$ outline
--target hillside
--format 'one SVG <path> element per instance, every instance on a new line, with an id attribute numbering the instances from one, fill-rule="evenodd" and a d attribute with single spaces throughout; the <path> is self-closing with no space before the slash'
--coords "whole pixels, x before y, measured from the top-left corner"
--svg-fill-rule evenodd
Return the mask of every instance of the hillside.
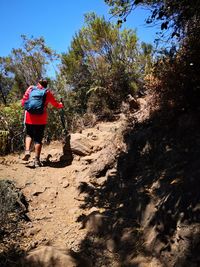
<path id="1" fill-rule="evenodd" d="M 200 228 L 199 221 L 199 158 L 200 133 L 198 124 L 200 115 L 196 112 L 182 112 L 172 117 L 164 117 L 152 110 L 151 105 L 151 95 L 139 100 L 141 104 L 138 111 L 130 113 L 125 110 L 116 121 L 100 123 L 89 129 L 85 129 L 80 133 L 71 134 L 71 147 L 74 152 L 72 164 L 64 164 L 61 160 L 63 148 L 62 143 L 56 142 L 44 147 L 42 156 L 43 162 L 43 167 L 36 169 L 32 168 L 31 163 L 26 165 L 21 162 L 20 156 L 15 154 L 0 158 L 0 180 L 7 179 L 13 181 L 26 198 L 27 209 L 25 213 L 27 217 L 21 221 L 18 233 L 13 232 L 12 240 L 4 238 L 1 247 L 0 266 L 56 266 L 90 266 L 101 267 L 105 266 L 162 267 L 200 266 L 199 249 L 200 242 L 199 237 Z"/>

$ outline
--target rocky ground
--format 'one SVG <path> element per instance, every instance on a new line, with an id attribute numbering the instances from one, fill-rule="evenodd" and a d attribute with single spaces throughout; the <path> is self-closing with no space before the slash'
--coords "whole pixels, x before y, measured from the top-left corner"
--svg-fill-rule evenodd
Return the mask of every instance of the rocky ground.
<path id="1" fill-rule="evenodd" d="M 115 159 L 123 144 L 121 140 L 121 134 L 124 129 L 124 120 L 108 123 L 101 123 L 91 129 L 86 129 L 79 133 L 71 134 L 71 148 L 73 152 L 73 162 L 69 165 L 61 162 L 60 159 L 63 153 L 63 146 L 62 142 L 54 142 L 47 146 L 44 146 L 41 157 L 43 167 L 34 169 L 32 166 L 32 158 L 29 163 L 25 163 L 21 160 L 22 154 L 18 155 L 15 154 L 0 158 L 0 179 L 6 179 L 14 182 L 17 188 L 20 188 L 28 203 L 28 212 L 26 213 L 30 221 L 25 223 L 25 228 L 20 246 L 22 250 L 29 251 L 34 248 L 50 245 L 55 248 L 70 249 L 76 252 L 80 252 L 80 245 L 87 233 L 89 227 L 91 231 L 95 231 L 96 225 L 92 223 L 87 223 L 87 227 L 82 225 L 85 223 L 78 219 L 93 213 L 101 215 L 104 210 L 94 206 L 81 208 L 81 204 L 84 203 L 85 194 L 81 190 L 81 186 L 91 182 L 92 177 L 103 172 L 107 175 L 117 172 L 114 168 Z M 101 185 L 106 179 L 104 176 L 103 180 L 99 179 L 98 184 Z M 96 220 L 96 214 L 93 219 Z"/>
<path id="2" fill-rule="evenodd" d="M 33 169 L 31 161 L 25 164 L 21 160 L 21 155 L 15 154 L 0 158 L 0 179 L 13 181 L 16 187 L 25 197 L 25 201 L 18 201 L 24 210 L 22 223 L 2 242 L 0 256 L 1 266 L 20 266 L 63 267 L 67 266 L 122 267 L 200 267 L 199 251 L 200 241 L 199 237 L 200 229 L 199 205 L 200 201 L 199 192 L 199 156 L 200 137 L 198 125 L 199 118 L 197 114 L 181 114 L 173 120 L 160 120 L 159 114 L 153 117 L 151 111 L 150 98 L 140 99 L 140 109 L 132 114 L 126 112 L 126 108 L 116 121 L 100 123 L 92 128 L 85 129 L 80 133 L 71 134 L 70 146 L 74 156 L 72 161 L 63 160 L 63 146 L 62 142 L 56 142 L 44 147 L 42 155 L 42 168 Z M 191 127 L 193 132 L 191 137 Z"/>

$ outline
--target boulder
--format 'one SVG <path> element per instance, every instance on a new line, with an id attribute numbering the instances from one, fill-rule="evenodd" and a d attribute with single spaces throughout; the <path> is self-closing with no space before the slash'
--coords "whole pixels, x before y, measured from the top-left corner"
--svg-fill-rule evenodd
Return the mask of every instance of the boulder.
<path id="1" fill-rule="evenodd" d="M 74 154 L 82 156 L 90 155 L 92 152 L 92 148 L 93 148 L 88 139 L 83 136 L 72 135 L 71 138 L 71 149 Z"/>
<path id="2" fill-rule="evenodd" d="M 91 266 L 89 262 L 86 260 L 80 257 L 79 255 L 72 251 L 66 249 L 58 248 L 51 246 L 42 246 L 37 248 L 30 251 L 23 261 L 22 266 L 27 267 L 34 267 L 38 266 L 47 267 L 72 267 L 83 266 L 87 267 Z"/>

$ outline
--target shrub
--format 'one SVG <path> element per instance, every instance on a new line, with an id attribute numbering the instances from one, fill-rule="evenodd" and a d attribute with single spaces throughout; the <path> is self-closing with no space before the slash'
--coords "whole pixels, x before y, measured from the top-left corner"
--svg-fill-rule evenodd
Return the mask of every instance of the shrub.
<path id="1" fill-rule="evenodd" d="M 22 145 L 23 144 L 22 140 L 21 140 L 23 136 L 22 134 L 24 125 L 23 124 L 23 118 L 24 114 L 20 102 L 16 102 L 9 105 L 10 106 L 5 106 L 1 105 L 0 108 L 0 118 L 1 120 L 0 131 L 5 133 L 6 132 L 6 137 L 5 139 L 5 134 L 3 136 L 3 133 L 0 141 L 2 146 L 0 148 L 0 154 L 4 154 L 7 152 L 11 151 L 11 147 L 13 143 L 14 149 L 14 150 L 18 150 Z"/>
<path id="2" fill-rule="evenodd" d="M 199 66 L 200 58 L 199 51 L 200 43 L 198 38 L 198 34 L 190 36 L 186 37 L 177 52 L 165 54 L 162 58 L 160 58 L 155 66 L 153 79 L 152 76 L 150 80 L 150 85 L 155 91 L 155 97 L 159 100 L 160 106 L 163 112 L 169 117 L 174 113 L 181 112 L 185 112 L 189 110 L 196 110 L 199 108 L 200 86 Z"/>
<path id="3" fill-rule="evenodd" d="M 9 235 L 10 233 L 6 230 L 10 229 L 11 231 L 14 230 L 15 226 L 20 219 L 22 214 L 26 213 L 27 209 L 27 204 L 23 195 L 15 186 L 14 183 L 8 180 L 0 180 L 0 212 L 1 216 L 0 217 L 0 221 L 1 237 L 7 231 Z M 13 230 L 12 228 L 13 225 Z"/>

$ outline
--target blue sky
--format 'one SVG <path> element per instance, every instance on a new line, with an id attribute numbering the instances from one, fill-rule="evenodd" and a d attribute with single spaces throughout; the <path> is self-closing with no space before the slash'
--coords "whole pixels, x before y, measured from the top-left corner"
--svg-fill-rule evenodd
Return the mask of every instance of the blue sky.
<path id="1" fill-rule="evenodd" d="M 21 34 L 24 34 L 28 36 L 38 37 L 43 36 L 45 39 L 47 45 L 59 53 L 66 52 L 75 33 L 83 26 L 84 16 L 87 12 L 94 12 L 99 15 L 104 15 L 107 20 L 111 18 L 108 7 L 103 0 L 55 0 L 0 0 L 0 24 L 1 28 L 0 43 L 0 56 L 5 56 L 9 55 L 12 49 L 20 47 L 21 43 Z M 141 41 L 149 42 L 153 43 L 156 29 L 145 26 L 145 19 L 147 16 L 147 10 L 138 9 L 129 17 L 125 27 L 130 28 L 137 29 L 137 33 Z"/>

